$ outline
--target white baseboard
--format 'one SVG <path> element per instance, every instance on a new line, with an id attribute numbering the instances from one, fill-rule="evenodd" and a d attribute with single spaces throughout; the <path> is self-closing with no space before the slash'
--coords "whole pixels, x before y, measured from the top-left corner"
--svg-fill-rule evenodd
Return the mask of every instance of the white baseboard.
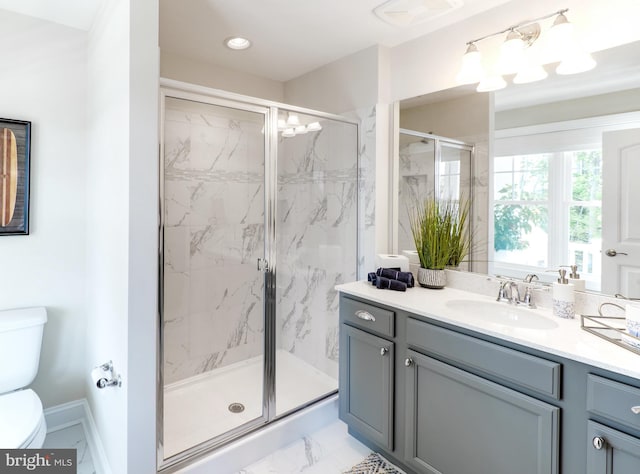
<path id="1" fill-rule="evenodd" d="M 110 474 L 112 473 L 98 432 L 92 415 L 88 403 L 86 399 L 81 399 L 52 407 L 44 410 L 44 414 L 47 426 L 47 433 L 53 432 L 78 424 L 82 426 L 94 465 L 95 470 L 97 474 Z"/>

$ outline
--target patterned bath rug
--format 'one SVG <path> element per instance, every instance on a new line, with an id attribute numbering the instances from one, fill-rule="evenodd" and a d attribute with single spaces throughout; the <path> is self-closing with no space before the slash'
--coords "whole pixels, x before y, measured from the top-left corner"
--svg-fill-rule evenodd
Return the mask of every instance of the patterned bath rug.
<path id="1" fill-rule="evenodd" d="M 343 472 L 342 474 L 405 474 L 404 472 L 392 464 L 377 453 L 372 453 L 362 461 L 348 470 Z"/>

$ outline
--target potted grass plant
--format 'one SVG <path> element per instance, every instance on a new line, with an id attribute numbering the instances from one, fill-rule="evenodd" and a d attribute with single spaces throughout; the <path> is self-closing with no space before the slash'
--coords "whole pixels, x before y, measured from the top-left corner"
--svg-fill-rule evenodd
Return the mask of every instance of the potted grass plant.
<path id="1" fill-rule="evenodd" d="M 409 214 L 410 227 L 416 249 L 420 262 L 417 279 L 421 286 L 429 288 L 443 288 L 446 284 L 446 278 L 445 267 L 450 266 L 457 266 L 468 254 L 470 243 L 467 228 L 467 223 L 469 207 L 468 201 L 440 200 L 430 197 L 417 204 Z"/>
<path id="2" fill-rule="evenodd" d="M 468 227 L 470 204 L 469 200 L 462 198 L 458 201 L 449 200 L 441 204 L 445 207 L 444 214 L 450 220 L 450 259 L 447 266 L 453 268 L 458 268 L 461 262 L 463 262 L 469 254 L 471 242 Z"/>

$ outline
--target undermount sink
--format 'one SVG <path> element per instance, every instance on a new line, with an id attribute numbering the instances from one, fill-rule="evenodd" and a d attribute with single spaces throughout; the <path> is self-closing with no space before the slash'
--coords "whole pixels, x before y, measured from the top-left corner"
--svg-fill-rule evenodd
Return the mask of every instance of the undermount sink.
<path id="1" fill-rule="evenodd" d="M 516 306 L 502 302 L 496 302 L 461 299 L 446 301 L 446 306 L 451 309 L 456 310 L 463 311 L 485 321 L 496 324 L 510 327 L 541 330 L 553 329 L 558 327 L 557 323 L 540 314 L 536 314 L 535 310 L 520 308 Z"/>

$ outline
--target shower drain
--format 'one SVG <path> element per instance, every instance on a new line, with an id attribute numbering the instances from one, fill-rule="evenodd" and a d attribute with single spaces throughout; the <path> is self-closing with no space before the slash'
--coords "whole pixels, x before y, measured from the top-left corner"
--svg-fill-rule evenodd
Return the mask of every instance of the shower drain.
<path id="1" fill-rule="evenodd" d="M 245 406 L 243 404 L 239 403 L 235 402 L 237 403 L 232 403 L 228 406 L 228 410 L 233 413 L 240 413 L 244 411 L 245 410 Z"/>

